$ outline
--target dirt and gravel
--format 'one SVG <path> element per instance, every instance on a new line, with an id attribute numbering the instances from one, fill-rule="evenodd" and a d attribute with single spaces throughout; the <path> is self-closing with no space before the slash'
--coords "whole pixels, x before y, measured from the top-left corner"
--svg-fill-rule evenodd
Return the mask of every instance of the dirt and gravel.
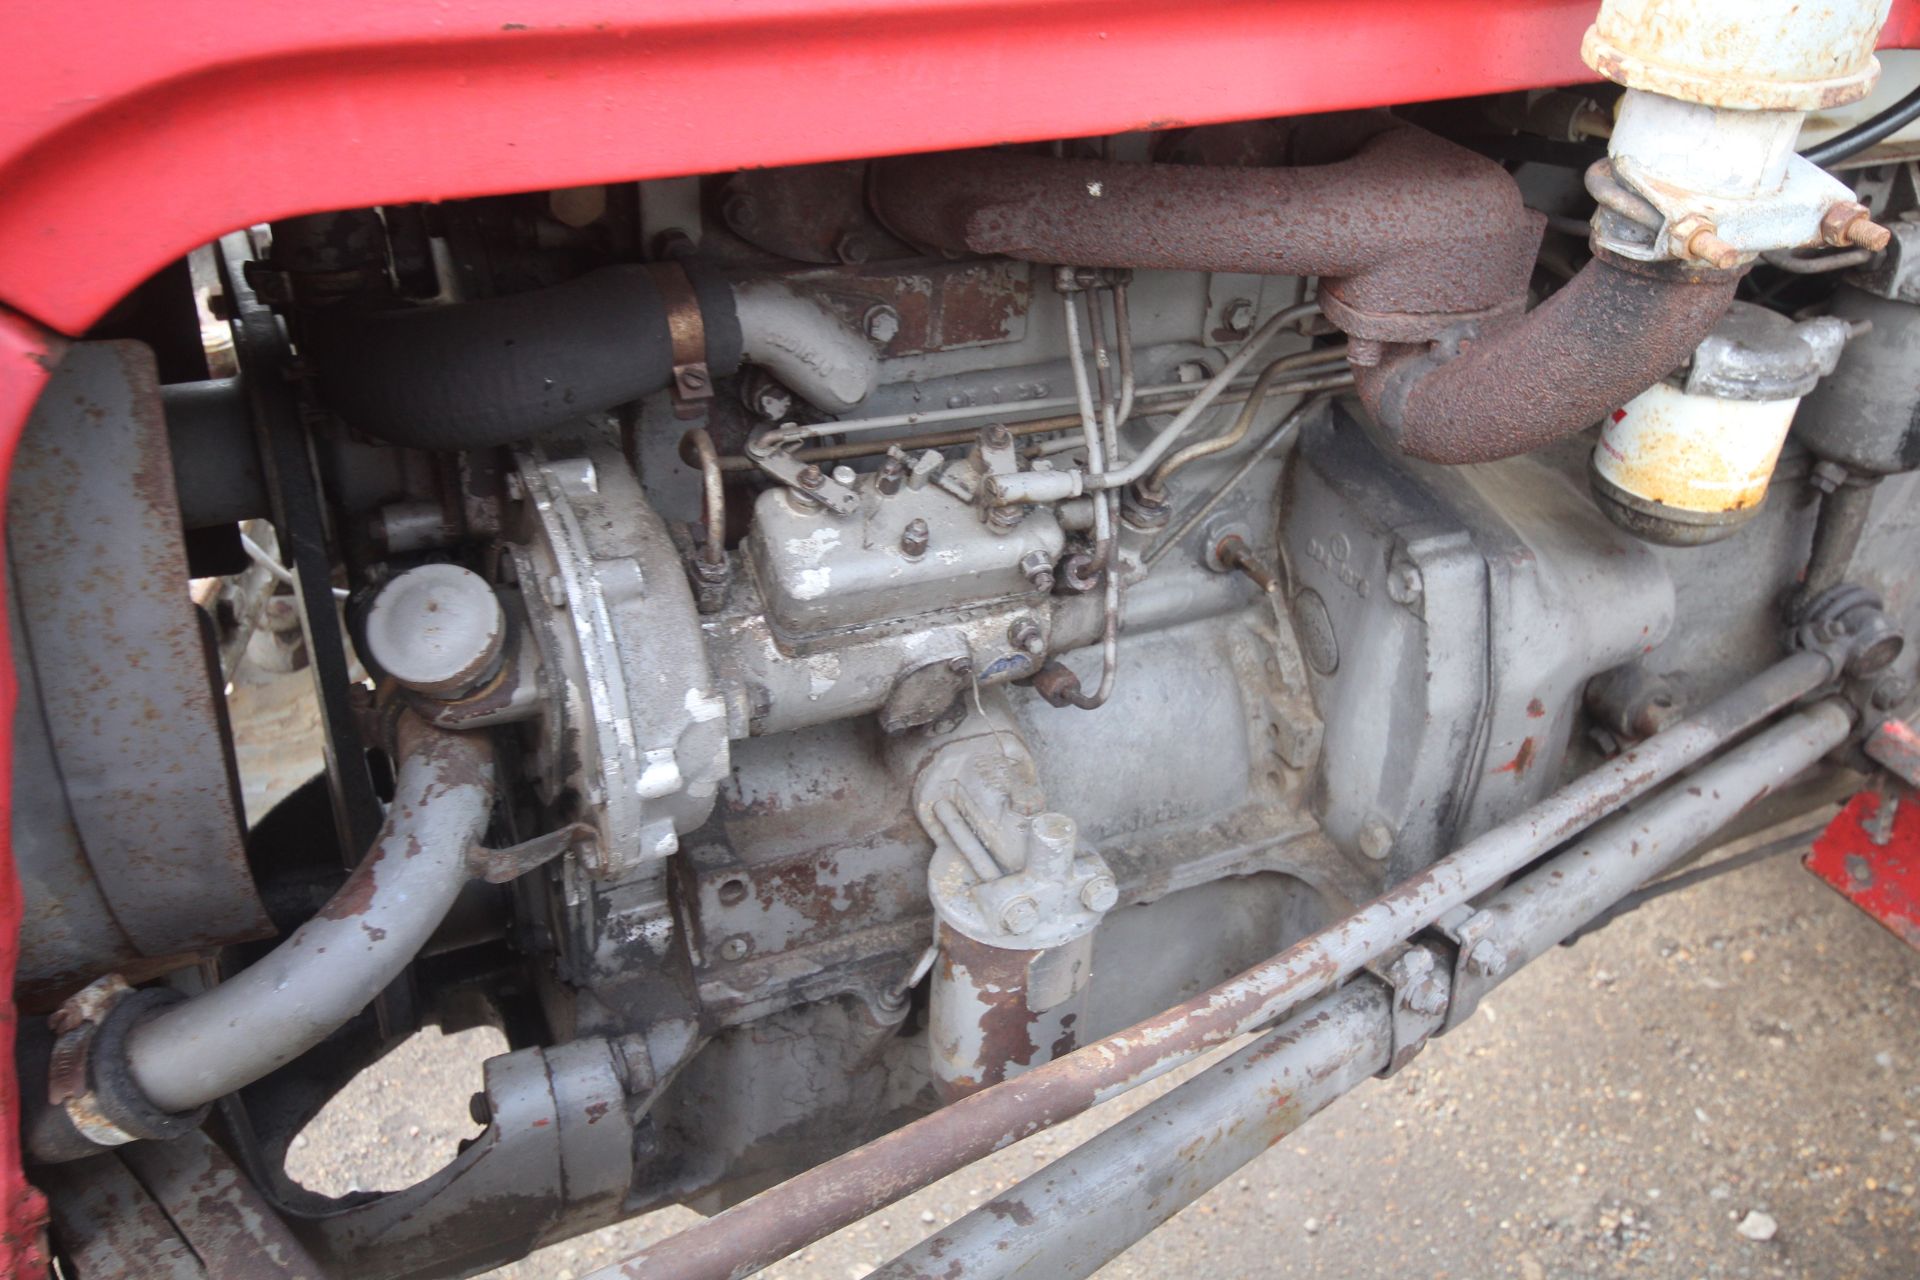
<path id="1" fill-rule="evenodd" d="M 1469 1024 L 1434 1044 L 1400 1075 L 1364 1086 L 1109 1264 L 1101 1277 L 1421 1277 L 1426 1280 L 1603 1276 L 1677 1280 L 1758 1277 L 1912 1280 L 1920 1274 L 1920 958 L 1783 857 L 1658 901 L 1577 945 L 1548 955 L 1498 990 Z M 475 1128 L 466 1115 L 481 1060 L 502 1047 L 490 1032 L 444 1037 L 430 1030 L 403 1047 L 329 1106 L 292 1154 L 295 1174 L 321 1190 L 401 1186 L 434 1171 Z M 1146 1098 L 1120 1100 L 1008 1150 L 806 1250 L 764 1274 L 784 1280 L 848 1280 L 994 1195 Z M 675 1208 L 563 1243 L 493 1275 L 518 1280 L 570 1280 L 695 1219 Z"/>

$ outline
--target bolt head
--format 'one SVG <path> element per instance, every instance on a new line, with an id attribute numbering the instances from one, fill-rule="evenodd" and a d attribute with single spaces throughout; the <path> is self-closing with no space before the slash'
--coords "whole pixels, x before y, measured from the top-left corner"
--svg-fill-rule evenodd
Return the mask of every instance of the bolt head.
<path id="1" fill-rule="evenodd" d="M 1038 922 L 1038 906 L 1032 898 L 1022 895 L 1012 899 L 1003 905 L 1000 915 L 1000 923 L 1003 930 L 1010 934 L 1020 935 L 1030 932 Z"/>
<path id="2" fill-rule="evenodd" d="M 1187 361 L 1178 365 L 1174 371 L 1175 381 L 1184 384 L 1202 383 L 1210 374 L 1206 365 L 1198 361 Z"/>
<path id="3" fill-rule="evenodd" d="M 1224 322 L 1229 329 L 1236 333 L 1244 333 L 1251 330 L 1256 316 L 1256 307 L 1251 299 L 1240 298 L 1229 302 L 1223 314 Z"/>
<path id="4" fill-rule="evenodd" d="M 1875 710 L 1891 711 L 1905 703 L 1912 693 L 1912 684 L 1907 678 L 1894 676 L 1881 680 L 1874 688 L 1870 702 Z"/>
<path id="5" fill-rule="evenodd" d="M 1096 875 L 1083 884 L 1080 891 L 1080 901 L 1087 910 L 1102 914 L 1111 909 L 1117 902 L 1117 886 L 1110 876 Z"/>
<path id="6" fill-rule="evenodd" d="M 1358 844 L 1362 853 L 1369 858 L 1378 861 L 1386 859 L 1392 850 L 1394 842 L 1394 832 L 1384 821 L 1376 818 L 1365 822 L 1358 835 Z"/>
<path id="7" fill-rule="evenodd" d="M 857 264 L 866 261 L 871 253 L 871 247 L 865 237 L 855 233 L 847 233 L 840 238 L 835 247 L 836 255 L 842 263 Z"/>
<path id="8" fill-rule="evenodd" d="M 842 486 L 851 487 L 857 482 L 858 474 L 851 466 L 842 464 L 835 467 L 832 473 L 833 479 Z"/>
<path id="9" fill-rule="evenodd" d="M 881 303 L 869 309 L 864 316 L 864 329 L 869 340 L 882 345 L 890 342 L 898 335 L 900 328 L 900 318 L 896 308 Z"/>
<path id="10" fill-rule="evenodd" d="M 748 941 L 742 936 L 737 935 L 728 938 L 722 942 L 719 951 L 721 958 L 728 961 L 737 961 L 743 959 L 748 955 L 750 948 Z"/>

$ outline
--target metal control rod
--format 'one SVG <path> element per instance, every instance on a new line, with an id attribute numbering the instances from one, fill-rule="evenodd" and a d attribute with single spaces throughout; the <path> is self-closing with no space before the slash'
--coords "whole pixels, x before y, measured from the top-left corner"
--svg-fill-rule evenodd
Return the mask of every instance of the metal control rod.
<path id="1" fill-rule="evenodd" d="M 1337 923 L 1179 1006 L 965 1099 L 806 1172 L 594 1275 L 593 1280 L 718 1280 L 744 1276 L 976 1160 L 1146 1081 L 1208 1050 L 1282 1019 L 1305 1002 L 1325 994 L 1414 934 L 1491 889 L 1520 869 L 1832 679 L 1835 665 L 1817 653 L 1789 656 L 1706 707 L 1502 823 Z"/>
<path id="2" fill-rule="evenodd" d="M 1078 1147 L 872 1273 L 868 1280 L 985 1280 L 1022 1275 L 1066 1280 L 1090 1274 L 1387 1063 L 1394 1046 L 1393 996 L 1369 975 L 1310 1005 L 1282 1026 Z M 1848 738 L 1854 719 L 1847 705 L 1835 699 L 1794 714 L 1672 786 L 1639 810 L 1620 815 L 1499 894 L 1462 929 L 1463 968 L 1453 983 L 1448 1025 L 1458 1022 L 1463 991 L 1482 992 L 1544 952 L 1626 893 L 1673 865 L 1744 810 L 1809 767 Z M 1511 958 L 1504 964 L 1485 964 L 1494 955 Z"/>

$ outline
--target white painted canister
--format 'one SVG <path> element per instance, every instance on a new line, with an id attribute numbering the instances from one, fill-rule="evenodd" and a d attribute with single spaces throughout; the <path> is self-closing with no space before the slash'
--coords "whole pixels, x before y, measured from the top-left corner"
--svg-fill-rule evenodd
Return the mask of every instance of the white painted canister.
<path id="1" fill-rule="evenodd" d="M 1644 539 L 1672 545 L 1697 545 L 1726 537 L 1759 512 L 1801 398 L 1832 368 L 1850 331 L 1844 321 L 1824 317 L 1797 324 L 1776 312 L 1736 302 L 1681 373 L 1656 384 L 1608 415 L 1592 456 L 1590 477 L 1597 502 L 1615 522 Z"/>

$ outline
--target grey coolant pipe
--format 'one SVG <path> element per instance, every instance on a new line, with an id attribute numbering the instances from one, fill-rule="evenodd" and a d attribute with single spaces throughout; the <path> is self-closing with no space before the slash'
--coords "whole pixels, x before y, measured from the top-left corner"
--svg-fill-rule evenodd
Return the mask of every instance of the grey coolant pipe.
<path id="1" fill-rule="evenodd" d="M 188 1112 L 254 1082 L 312 1048 L 361 1011 L 407 967 L 445 916 L 468 878 L 468 852 L 484 835 L 492 809 L 495 785 L 492 749 L 485 736 L 441 732 L 408 714 L 399 724 L 400 759 L 394 797 L 378 839 L 327 904 L 268 955 L 228 981 L 132 1027 L 126 1037 L 126 1067 L 134 1084 L 154 1107 L 173 1113 Z"/>

